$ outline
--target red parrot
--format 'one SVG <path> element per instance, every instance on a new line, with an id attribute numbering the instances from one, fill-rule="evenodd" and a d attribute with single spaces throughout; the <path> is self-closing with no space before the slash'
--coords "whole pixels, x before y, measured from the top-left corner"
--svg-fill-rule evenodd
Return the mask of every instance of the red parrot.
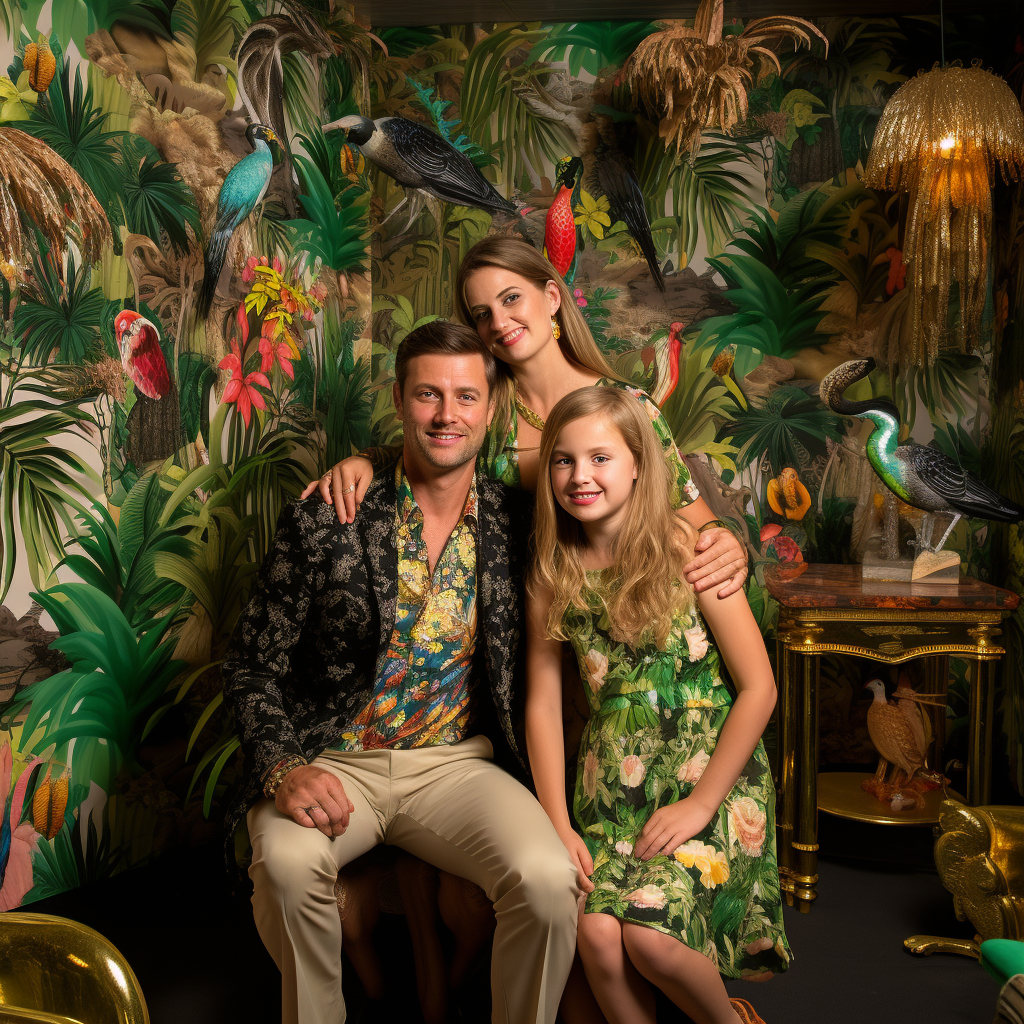
<path id="1" fill-rule="evenodd" d="M 662 407 L 677 386 L 679 378 L 679 363 L 682 345 L 679 334 L 686 326 L 680 322 L 673 322 L 670 327 L 667 339 L 661 342 L 646 346 L 641 354 L 645 367 L 649 368 L 652 362 L 656 362 L 657 372 L 656 380 L 651 392 L 651 397 L 659 407 Z"/>
<path id="2" fill-rule="evenodd" d="M 122 310 L 114 320 L 114 333 L 121 352 L 122 365 L 137 388 L 146 396 L 155 400 L 162 398 L 170 390 L 171 384 L 167 366 L 159 341 L 157 329 L 149 320 L 132 310 Z"/>
<path id="3" fill-rule="evenodd" d="M 548 212 L 545 224 L 544 254 L 567 283 L 572 284 L 578 260 L 578 229 L 575 223 L 574 205 L 578 200 L 578 179 L 582 166 L 581 158 L 573 157 L 560 160 L 556 172 L 560 187 Z"/>

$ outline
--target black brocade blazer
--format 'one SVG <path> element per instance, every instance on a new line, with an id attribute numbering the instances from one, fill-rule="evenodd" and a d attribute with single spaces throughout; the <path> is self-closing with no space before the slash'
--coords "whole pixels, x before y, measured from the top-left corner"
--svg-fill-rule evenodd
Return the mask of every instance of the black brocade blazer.
<path id="1" fill-rule="evenodd" d="M 242 817 L 261 794 L 263 776 L 286 755 L 298 754 L 310 761 L 339 740 L 371 698 L 378 659 L 391 639 L 396 617 L 398 557 L 395 543 L 397 496 L 393 468 L 376 473 L 353 524 L 339 524 L 334 508 L 317 496 L 290 504 L 281 513 L 274 541 L 234 632 L 224 663 L 224 695 L 233 712 L 244 755 L 242 790 L 226 821 L 228 843 Z M 523 595 L 533 496 L 482 476 L 478 474 L 477 601 L 478 639 L 474 683 L 487 682 L 493 703 L 477 698 L 477 720 L 494 742 L 498 763 L 515 761 L 503 756 L 500 733 L 519 762 L 523 761 L 517 736 L 520 718 L 514 681 L 522 666 Z"/>

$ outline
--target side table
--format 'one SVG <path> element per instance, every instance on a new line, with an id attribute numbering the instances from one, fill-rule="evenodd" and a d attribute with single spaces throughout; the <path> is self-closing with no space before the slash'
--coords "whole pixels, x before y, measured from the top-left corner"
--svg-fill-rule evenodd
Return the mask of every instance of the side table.
<path id="1" fill-rule="evenodd" d="M 925 690 L 945 695 L 948 678 L 948 658 L 953 655 L 974 660 L 970 692 L 970 727 L 967 774 L 967 802 L 976 806 L 988 803 L 991 780 L 989 753 L 992 723 L 995 663 L 1005 650 L 992 642 L 1000 634 L 999 623 L 1017 607 L 1020 598 L 1012 592 L 962 576 L 958 585 L 862 580 L 860 565 L 801 564 L 772 566 L 765 572 L 767 589 L 780 605 L 777 635 L 779 689 L 777 789 L 778 857 L 782 889 L 788 903 L 807 913 L 817 895 L 818 733 L 818 677 L 821 654 L 846 654 L 894 665 L 916 658 L 927 657 Z M 890 823 L 921 823 L 883 811 L 886 806 L 876 801 L 877 816 L 859 812 L 850 816 Z M 935 729 L 940 752 L 944 708 Z"/>

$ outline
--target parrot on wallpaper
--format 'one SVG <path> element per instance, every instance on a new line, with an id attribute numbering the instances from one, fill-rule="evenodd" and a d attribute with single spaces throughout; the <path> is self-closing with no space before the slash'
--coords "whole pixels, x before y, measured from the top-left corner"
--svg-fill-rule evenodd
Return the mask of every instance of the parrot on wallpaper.
<path id="1" fill-rule="evenodd" d="M 356 145 L 364 156 L 405 189 L 413 189 L 449 203 L 517 216 L 518 212 L 514 204 L 500 195 L 466 156 L 437 133 L 424 125 L 402 117 L 383 117 L 374 121 L 358 115 L 349 115 L 324 126 L 324 132 L 334 129 L 346 129 L 348 141 Z"/>
<path id="2" fill-rule="evenodd" d="M 12 792 L 10 786 L 13 769 L 13 758 L 10 743 L 6 741 L 0 751 L 0 799 L 5 799 L 4 811 L 0 825 L 0 912 L 11 910 L 19 906 L 33 884 L 31 857 L 41 835 L 30 822 L 20 823 L 26 792 L 33 770 L 43 759 L 36 758 L 26 766 Z"/>
<path id="3" fill-rule="evenodd" d="M 575 207 L 579 200 L 581 181 L 582 160 L 578 157 L 566 157 L 559 161 L 555 175 L 560 185 L 546 217 L 543 253 L 569 286 L 573 283 L 582 246 L 581 232 L 575 221 Z"/>
<path id="4" fill-rule="evenodd" d="M 613 122 L 609 116 L 598 115 L 593 123 L 593 148 L 588 175 L 589 191 L 595 198 L 602 195 L 608 198 L 612 223 L 619 220 L 623 221 L 649 266 L 653 280 L 660 291 L 665 291 L 665 284 L 658 261 L 643 195 L 633 161 L 627 153 L 635 149 L 636 122 L 626 121 Z"/>
<path id="5" fill-rule="evenodd" d="M 171 384 L 167 366 L 160 344 L 158 332 L 153 323 L 135 311 L 125 309 L 118 314 L 114 322 L 114 335 L 119 347 L 123 367 L 137 389 L 151 399 L 158 400 L 164 397 L 170 389 Z"/>
<path id="6" fill-rule="evenodd" d="M 650 393 L 653 400 L 661 408 L 677 386 L 679 378 L 679 364 L 682 346 L 679 333 L 686 326 L 680 322 L 673 322 L 670 327 L 667 339 L 644 348 L 641 353 L 642 362 L 649 369 L 653 361 L 656 366 L 656 379 Z"/>
<path id="7" fill-rule="evenodd" d="M 277 142 L 275 131 L 261 124 L 250 124 L 245 134 L 255 151 L 240 160 L 230 169 L 220 189 L 217 204 L 217 215 L 204 258 L 205 271 L 198 303 L 198 314 L 204 318 L 208 315 L 233 233 L 249 216 L 266 193 L 273 169 L 273 156 L 267 142 Z"/>

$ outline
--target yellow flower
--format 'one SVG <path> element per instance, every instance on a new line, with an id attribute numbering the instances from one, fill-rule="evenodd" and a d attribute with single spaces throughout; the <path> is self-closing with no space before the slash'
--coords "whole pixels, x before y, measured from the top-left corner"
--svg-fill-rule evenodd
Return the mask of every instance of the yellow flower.
<path id="1" fill-rule="evenodd" d="M 578 206 L 575 224 L 586 227 L 593 236 L 599 239 L 603 239 L 605 229 L 611 226 L 611 220 L 608 213 L 610 206 L 606 196 L 602 196 L 596 200 L 585 190 L 580 191 L 582 210 Z"/>
<path id="2" fill-rule="evenodd" d="M 710 889 L 728 880 L 730 871 L 725 855 L 710 845 L 706 845 L 699 840 L 693 839 L 674 850 L 673 856 L 685 867 L 697 869 L 700 873 L 700 881 L 706 888 Z"/>
<path id="3" fill-rule="evenodd" d="M 0 122 L 27 120 L 30 118 L 31 108 L 37 104 L 38 94 L 30 87 L 28 72 L 23 72 L 16 85 L 7 77 L 0 78 Z"/>

